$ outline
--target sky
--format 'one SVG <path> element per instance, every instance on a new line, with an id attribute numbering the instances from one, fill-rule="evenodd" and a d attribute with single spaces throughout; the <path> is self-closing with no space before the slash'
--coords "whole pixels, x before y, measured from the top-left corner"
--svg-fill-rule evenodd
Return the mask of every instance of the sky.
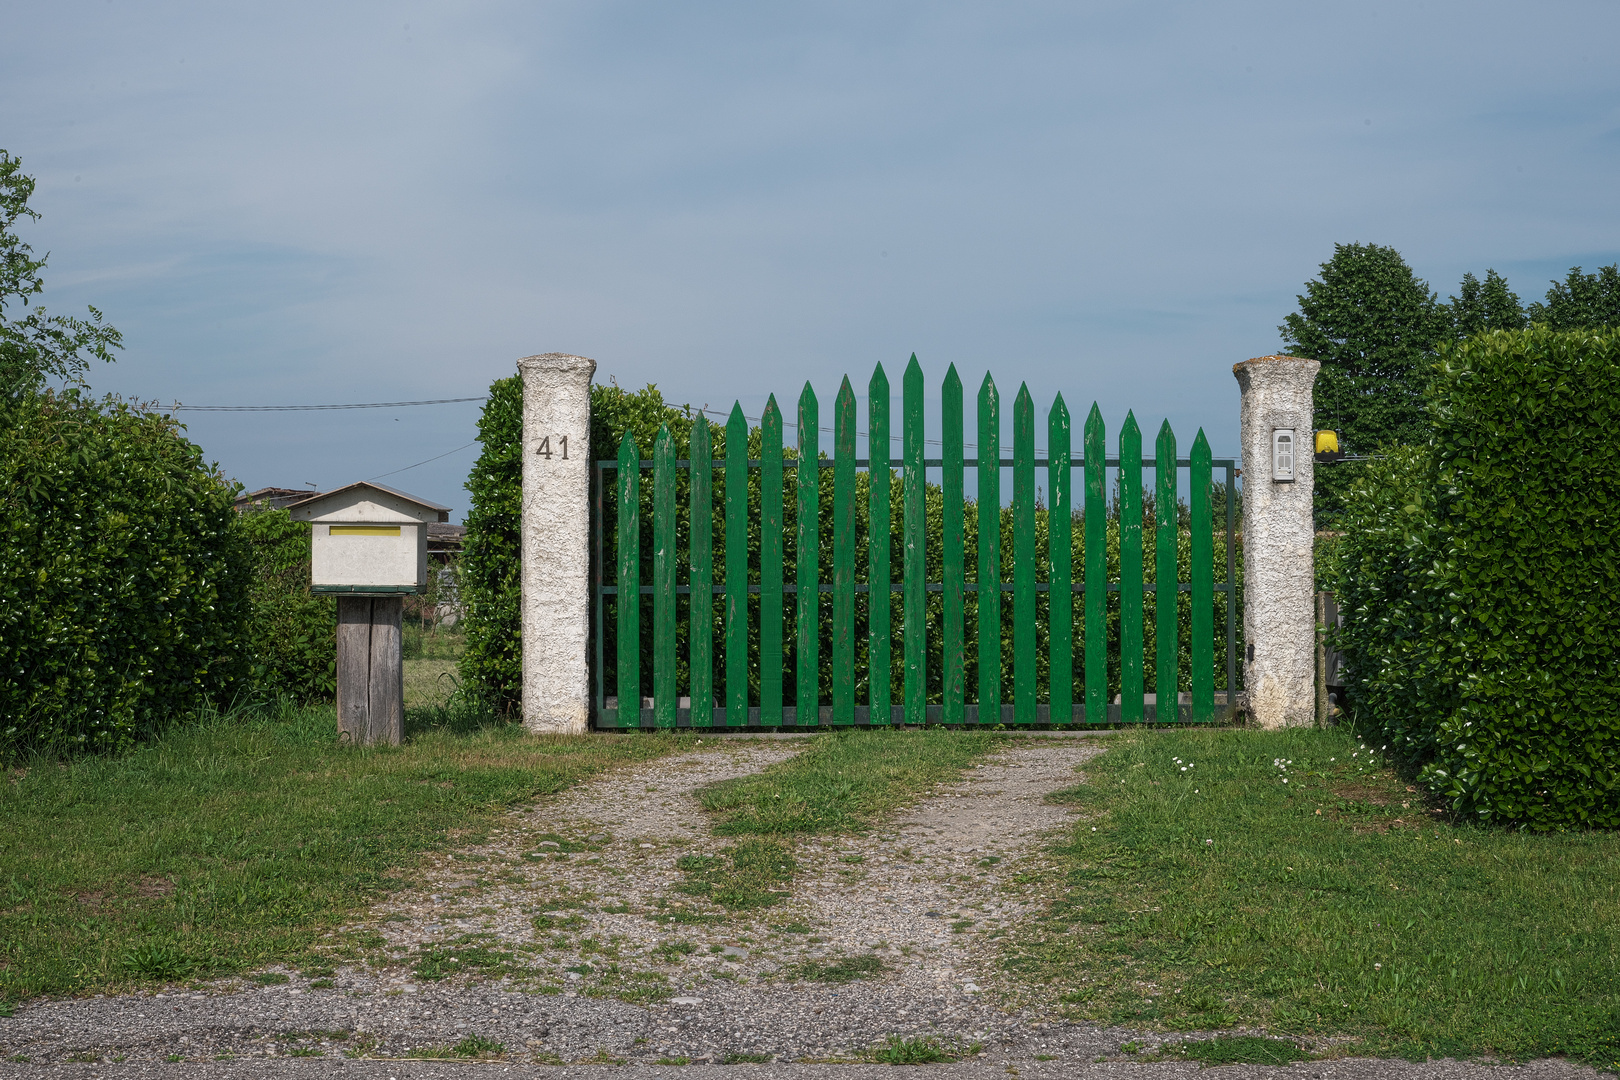
<path id="1" fill-rule="evenodd" d="M 598 380 L 659 387 L 668 400 L 757 415 L 772 392 L 788 413 L 807 379 L 828 407 L 845 373 L 860 393 L 880 361 L 894 383 L 916 352 L 933 398 L 950 363 L 972 391 L 989 370 L 1007 413 L 1025 381 L 1042 417 L 1059 391 L 1078 420 L 1097 401 L 1113 435 L 1129 408 L 1150 435 L 1167 418 L 1186 447 L 1202 427 L 1217 456 L 1237 454 L 1238 396 L 1230 365 L 1282 349 L 1277 328 L 1338 242 L 1393 245 L 1443 299 L 1466 273 L 1498 269 L 1526 302 L 1576 264 L 1591 269 L 1620 260 L 1620 68 L 1607 55 L 1620 33 L 1616 3 L 949 3 L 193 3 L 5 0 L 0 37 L 0 141 L 39 182 L 23 237 L 49 258 L 43 304 L 56 314 L 97 306 L 127 339 L 118 362 L 90 373 L 95 390 L 173 405 L 302 405 L 477 397 L 526 355 L 562 351 L 596 359 Z M 479 406 L 475 403 L 332 412 L 178 413 L 210 459 L 243 485 L 322 488 L 372 478 L 465 512 Z"/>

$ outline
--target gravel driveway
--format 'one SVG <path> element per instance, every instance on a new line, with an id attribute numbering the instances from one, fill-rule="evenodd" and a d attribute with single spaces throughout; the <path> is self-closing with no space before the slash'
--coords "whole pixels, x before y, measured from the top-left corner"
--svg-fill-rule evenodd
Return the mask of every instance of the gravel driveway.
<path id="1" fill-rule="evenodd" d="M 931 1067 L 938 1076 L 1180 1075 L 1197 1065 L 1122 1061 L 1121 1045 L 1134 1040 L 1151 1050 L 1163 1036 L 1056 1022 L 1029 1010 L 1007 1011 L 995 961 L 995 939 L 1039 897 L 1020 897 L 1003 887 L 1013 864 L 1039 856 L 1038 841 L 1063 825 L 1069 812 L 1043 800 L 1048 791 L 1072 785 L 1082 764 L 1104 748 L 1097 739 L 1012 740 L 960 782 L 939 787 L 866 836 L 802 841 L 791 896 L 771 907 L 734 914 L 708 908 L 679 892 L 681 856 L 719 853 L 731 842 L 708 834 L 694 794 L 706 784 L 758 771 L 800 752 L 803 740 L 716 740 L 696 751 L 609 774 L 508 817 L 486 842 L 428 861 L 418 881 L 346 928 L 333 945 L 360 943 L 365 958 L 319 978 L 291 971 L 266 973 L 275 985 L 247 979 L 161 993 L 28 1003 L 0 1024 L 0 1076 L 111 1076 L 416 1078 L 476 1074 L 606 1075 L 629 1063 L 672 1078 L 768 1071 L 772 1077 L 885 1074 L 893 1067 L 852 1063 L 890 1036 L 934 1038 L 947 1047 L 982 1047 L 969 1061 Z M 1472 1065 L 1337 1061 L 1278 1068 L 1229 1067 L 1223 1075 L 1322 1077 L 1572 1076 L 1591 1072 L 1553 1061 L 1509 1070 Z M 805 976 L 831 970 L 861 975 L 843 983 Z"/>

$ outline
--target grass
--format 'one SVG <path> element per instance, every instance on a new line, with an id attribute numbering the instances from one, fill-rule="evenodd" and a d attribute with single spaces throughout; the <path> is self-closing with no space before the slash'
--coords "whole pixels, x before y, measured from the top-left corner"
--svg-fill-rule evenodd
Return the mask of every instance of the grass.
<path id="1" fill-rule="evenodd" d="M 884 1043 L 870 1049 L 863 1057 L 872 1063 L 903 1066 L 954 1062 L 981 1052 L 983 1047 L 977 1043 L 967 1047 L 958 1047 L 946 1044 L 934 1037 L 904 1037 L 890 1034 Z"/>
<path id="2" fill-rule="evenodd" d="M 1046 903 L 1042 916 L 1021 932 L 1006 961 L 1029 985 L 1065 1004 L 1070 1015 L 1106 1022 L 1185 1030 L 1259 1024 L 1300 1036 L 1345 1035 L 1360 1039 L 1357 1051 L 1410 1057 L 1496 1055 L 1516 1059 L 1560 1055 L 1603 1067 L 1620 1068 L 1620 835 L 1610 833 L 1530 834 L 1449 821 L 1342 730 L 1176 731 L 1122 735 L 1087 768 L 1090 783 L 1061 794 L 1082 813 L 1069 839 L 1054 850 L 1053 867 L 1023 875 L 1013 887 Z"/>
<path id="3" fill-rule="evenodd" d="M 620 763 L 648 760 L 689 744 L 687 737 L 538 738 L 462 711 L 407 715 L 407 742 L 399 747 L 357 748 L 338 744 L 330 707 L 213 716 L 176 729 L 153 743 L 121 756 L 35 764 L 9 772 L 0 786 L 0 1000 L 119 989 L 138 984 L 233 974 L 315 960 L 316 944 L 325 933 L 390 889 L 403 885 L 423 852 L 473 842 L 502 809 L 566 787 Z"/>
<path id="4" fill-rule="evenodd" d="M 756 909 L 774 904 L 784 897 L 797 867 L 791 848 L 780 841 L 750 838 L 728 849 L 719 856 L 684 856 L 675 863 L 687 879 L 676 889 L 682 893 L 704 898 L 732 911 Z"/>
<path id="5" fill-rule="evenodd" d="M 790 970 L 790 976 L 811 981 L 835 983 L 845 983 L 882 974 L 887 968 L 880 956 L 859 955 L 826 960 L 812 960 L 803 962 Z"/>
<path id="6" fill-rule="evenodd" d="M 460 684 L 456 673 L 457 663 L 465 648 L 465 636 L 453 629 L 438 628 L 424 631 L 420 624 L 407 620 L 402 628 L 403 678 L 404 701 L 407 709 L 444 708 L 452 703 Z"/>
<path id="7" fill-rule="evenodd" d="M 1313 1055 L 1301 1049 L 1291 1041 L 1261 1036 L 1225 1036 L 1204 1040 L 1190 1041 L 1165 1048 L 1161 1058 L 1166 1059 L 1196 1060 L 1206 1067 L 1240 1064 L 1285 1065 L 1293 1062 L 1311 1060 Z"/>
<path id="8" fill-rule="evenodd" d="M 846 730 L 844 731 L 815 737 L 801 754 L 756 774 L 722 782 L 705 789 L 700 798 L 705 809 L 718 814 L 714 834 L 778 836 L 851 833 L 867 830 L 875 819 L 911 801 L 936 784 L 956 780 L 963 769 L 998 746 L 993 736 L 977 732 Z"/>

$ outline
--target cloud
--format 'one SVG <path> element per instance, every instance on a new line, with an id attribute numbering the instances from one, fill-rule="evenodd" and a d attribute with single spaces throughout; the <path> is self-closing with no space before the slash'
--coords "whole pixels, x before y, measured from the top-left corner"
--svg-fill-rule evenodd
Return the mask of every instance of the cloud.
<path id="1" fill-rule="evenodd" d="M 1059 389 L 1078 415 L 1096 398 L 1115 427 L 1127 408 L 1236 449 L 1235 361 L 1277 348 L 1276 327 L 1336 241 L 1392 243 L 1445 296 L 1465 270 L 1503 269 L 1527 301 L 1570 265 L 1611 263 L 1620 251 L 1620 213 L 1611 197 L 1620 77 L 1597 46 L 1620 30 L 1620 9 L 1599 2 L 1525 11 L 1505 4 L 1319 8 L 1287 4 L 767 5 L 704 3 L 122 5 L 94 2 L 39 5 L 11 13 L 0 53 L 0 131 L 40 181 L 35 247 L 53 251 L 46 301 L 57 311 L 95 302 L 128 336 L 129 352 L 98 384 L 140 397 L 228 404 L 411 399 L 477 393 L 528 353 L 560 349 L 592 356 L 624 385 L 656 381 L 671 399 L 759 408 L 770 391 L 787 400 L 807 376 L 830 398 L 845 371 L 860 385 L 880 359 L 894 372 L 915 349 L 935 387 L 950 361 L 974 384 L 989 368 L 1009 395 L 1027 378 L 1042 410 Z M 431 416 L 193 420 L 193 434 L 245 483 L 342 483 L 463 444 L 477 411 L 444 409 Z M 463 509 L 466 462 L 453 458 L 392 478 L 402 487 Z"/>

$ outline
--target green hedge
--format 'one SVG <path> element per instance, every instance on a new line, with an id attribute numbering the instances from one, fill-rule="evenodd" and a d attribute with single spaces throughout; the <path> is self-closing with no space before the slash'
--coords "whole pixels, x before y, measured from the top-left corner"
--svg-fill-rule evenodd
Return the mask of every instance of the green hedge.
<path id="1" fill-rule="evenodd" d="M 460 568 L 460 594 L 465 612 L 465 650 L 457 666 L 463 690 L 499 714 L 514 714 L 521 702 L 521 626 L 520 593 L 521 543 L 522 383 L 518 375 L 493 382 L 477 428 L 482 449 L 465 485 L 471 496 Z"/>
<path id="2" fill-rule="evenodd" d="M 1442 349 L 1429 397 L 1435 432 L 1428 447 L 1398 450 L 1371 464 L 1350 495 L 1335 575 L 1347 622 L 1342 634 L 1354 720 L 1463 813 L 1543 830 L 1579 826 L 1620 827 L 1620 573 L 1620 460 L 1612 444 L 1620 425 L 1620 334 L 1537 329 L 1494 331 Z"/>
<path id="3" fill-rule="evenodd" d="M 502 712 L 517 709 L 521 692 L 519 584 L 519 520 L 521 473 L 521 381 L 515 376 L 495 382 L 479 428 L 484 447 L 467 486 L 473 497 L 463 562 L 463 594 L 467 607 L 467 650 L 459 666 L 463 684 Z M 622 434 L 633 431 L 643 457 L 649 456 L 659 426 L 669 426 L 677 458 L 687 457 L 692 428 L 699 420 L 682 407 L 670 406 L 654 386 L 631 392 L 614 385 L 592 386 L 591 460 L 616 459 Z M 929 527 L 926 554 L 929 581 L 942 575 L 941 489 L 928 485 Z M 821 581 L 832 581 L 832 473 L 822 470 Z M 857 595 L 857 696 L 867 698 L 867 594 Z M 642 483 L 642 582 L 652 581 L 652 484 Z M 1009 597 L 1002 607 L 1004 642 L 1001 659 L 1004 702 L 1013 700 L 1012 605 Z M 856 523 L 860 552 L 857 580 L 866 582 L 867 473 L 857 474 Z M 750 472 L 750 581 L 757 584 L 760 498 L 758 473 Z M 901 700 L 901 598 L 897 593 L 891 600 L 893 702 Z M 1109 693 L 1119 691 L 1118 593 L 1109 595 Z M 724 474 L 715 471 L 714 561 L 718 574 L 724 566 Z M 1190 689 L 1190 594 L 1181 593 L 1180 688 Z M 793 654 L 794 596 L 786 598 L 787 640 L 784 692 L 789 702 L 796 696 L 796 661 Z M 604 636 L 608 696 L 616 696 L 617 628 L 610 602 Z M 966 685 L 976 688 L 976 605 L 966 604 Z M 1145 597 L 1145 683 L 1152 690 L 1156 660 L 1152 596 Z M 789 575 L 796 562 L 795 504 L 790 491 L 786 500 L 784 562 Z M 1216 689 L 1226 689 L 1220 639 L 1225 623 L 1225 595 L 1214 596 L 1217 660 Z M 1039 596 L 1038 677 L 1044 687 L 1047 678 L 1046 593 Z M 1012 581 L 1012 520 L 1010 506 L 1001 514 L 1003 580 Z M 930 642 L 929 701 L 940 700 L 941 642 L 936 633 Z M 678 623 L 677 683 L 685 687 L 688 627 L 684 598 Z M 824 617 L 819 655 L 824 696 L 831 684 L 831 625 Z M 724 672 L 723 604 L 715 604 L 714 661 L 716 673 Z M 969 565 L 976 565 L 977 517 L 970 500 L 964 528 Z M 687 473 L 678 476 L 678 535 L 687 536 Z M 1112 516 L 1108 528 L 1109 576 L 1118 574 L 1118 521 Z M 1216 580 L 1225 580 L 1225 533 L 1218 527 L 1213 548 Z M 1037 558 L 1046 559 L 1047 512 L 1044 505 L 1036 510 Z M 1082 627 L 1076 625 L 1076 701 L 1083 699 Z M 1190 547 L 1184 512 L 1178 577 L 1188 580 Z M 1146 580 L 1153 581 L 1151 504 L 1144 534 Z M 1083 577 L 1083 528 L 1073 529 L 1075 580 Z M 902 535 L 896 530 L 891 537 L 890 571 L 897 575 L 903 559 Z M 709 422 L 714 457 L 725 456 L 725 428 Z M 750 652 L 758 649 L 758 596 L 751 598 Z M 943 613 L 941 595 L 933 592 L 927 598 L 929 622 L 936 623 Z M 642 655 L 651 656 L 652 619 L 641 618 Z M 608 537 L 615 533 L 617 508 L 611 498 L 603 506 Z M 892 477 L 891 504 L 897 516 L 903 501 L 900 477 Z M 758 659 L 750 659 L 751 700 L 758 701 Z M 642 696 L 652 694 L 651 664 L 642 664 Z M 749 457 L 760 457 L 760 432 L 752 428 Z M 606 583 L 613 583 L 615 566 L 605 567 Z M 1224 490 L 1216 486 L 1217 505 L 1224 506 Z M 1242 623 L 1240 588 L 1237 626 Z"/>
<path id="4" fill-rule="evenodd" d="M 253 570 L 250 582 L 251 615 L 245 627 L 245 645 L 250 676 L 257 694 L 303 701 L 332 697 L 336 689 L 336 602 L 333 596 L 310 592 L 311 529 L 308 523 L 294 521 L 285 509 L 263 509 L 239 514 L 236 526 L 244 538 Z"/>
<path id="5" fill-rule="evenodd" d="M 146 414 L 116 403 L 96 404 L 71 393 L 16 399 L 8 406 L 0 436 L 0 755 L 114 750 L 146 737 L 195 709 L 205 699 L 228 700 L 246 669 L 240 643 L 248 610 L 249 555 L 234 524 L 233 490 L 169 417 Z"/>

